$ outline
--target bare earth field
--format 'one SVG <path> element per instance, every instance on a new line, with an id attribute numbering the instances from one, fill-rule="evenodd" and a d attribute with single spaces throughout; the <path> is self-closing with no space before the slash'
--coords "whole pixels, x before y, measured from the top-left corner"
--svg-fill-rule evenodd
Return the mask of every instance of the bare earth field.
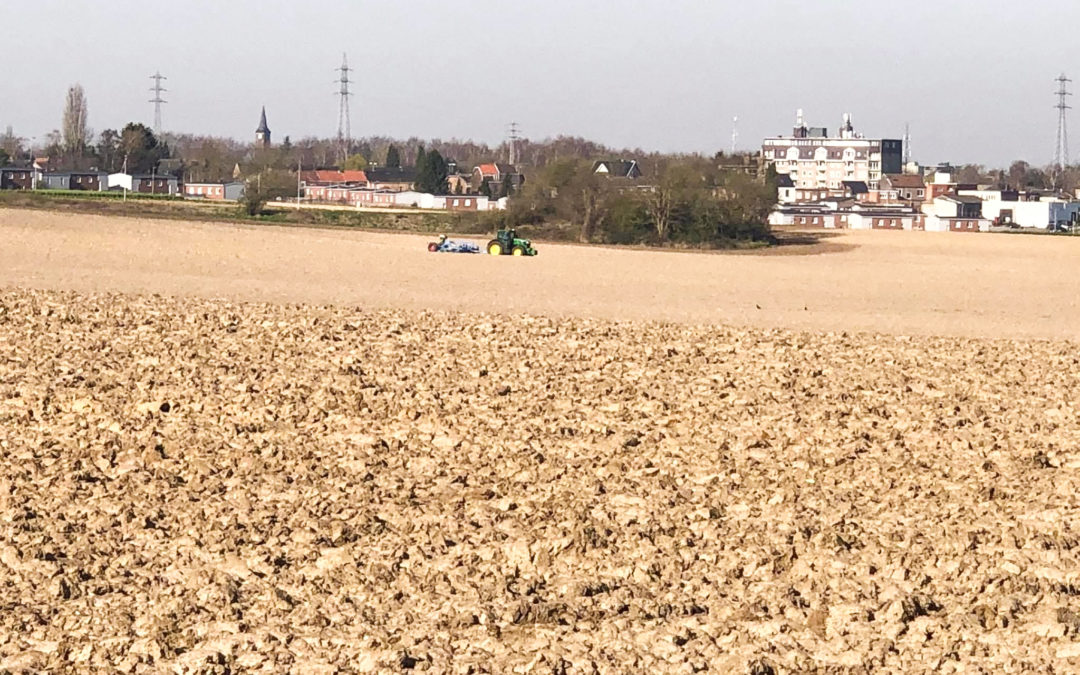
<path id="1" fill-rule="evenodd" d="M 1080 240 L 1018 235 L 949 235 L 909 232 L 829 232 L 821 245 L 782 247 L 766 254 L 706 254 L 541 245 L 539 258 L 524 261 L 477 256 L 428 254 L 424 237 L 398 234 L 145 220 L 0 209 L 0 285 L 83 291 L 117 291 L 294 303 L 343 304 L 367 308 L 434 309 L 625 320 L 652 320 L 825 331 L 985 337 L 1080 338 Z"/>
<path id="2" fill-rule="evenodd" d="M 1080 317 L 1070 283 L 1080 242 L 1038 237 L 865 232 L 760 255 L 712 255 L 545 246 L 534 261 L 426 254 L 417 237 L 337 231 L 199 225 L 0 210 L 0 672 L 534 672 L 539 673 L 1080 672 L 1080 347 Z"/>

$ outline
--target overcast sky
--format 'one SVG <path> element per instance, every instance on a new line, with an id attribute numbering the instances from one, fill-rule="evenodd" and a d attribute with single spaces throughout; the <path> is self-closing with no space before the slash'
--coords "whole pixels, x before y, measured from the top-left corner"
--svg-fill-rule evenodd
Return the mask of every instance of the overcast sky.
<path id="1" fill-rule="evenodd" d="M 0 70 L 0 129 L 10 124 L 20 136 L 39 138 L 59 125 L 65 89 L 76 81 L 85 87 L 94 131 L 153 118 L 148 77 L 159 69 L 167 79 L 166 130 L 251 138 L 264 103 L 275 138 L 336 134 L 338 110 L 334 70 L 346 51 L 354 68 L 353 135 L 419 136 L 499 142 L 513 119 L 530 139 L 574 134 L 615 146 L 710 153 L 731 146 L 732 117 L 739 116 L 740 148 L 758 148 L 763 136 L 790 132 L 796 108 L 805 108 L 808 124 L 836 129 L 844 112 L 851 112 L 857 129 L 868 135 L 900 138 L 910 122 L 916 160 L 1002 164 L 1019 157 L 1040 165 L 1053 160 L 1057 118 L 1053 79 L 1063 71 L 1080 77 L 1080 55 L 1070 34 L 1080 23 L 1080 3 L 1075 0 L 919 0 L 898 3 L 874 0 L 548 0 L 540 1 L 351 0 L 182 0 L 170 3 L 138 1 L 0 0 L 4 66 Z M 1074 116 L 1076 144 L 1075 157 L 1080 157 L 1080 116 Z"/>

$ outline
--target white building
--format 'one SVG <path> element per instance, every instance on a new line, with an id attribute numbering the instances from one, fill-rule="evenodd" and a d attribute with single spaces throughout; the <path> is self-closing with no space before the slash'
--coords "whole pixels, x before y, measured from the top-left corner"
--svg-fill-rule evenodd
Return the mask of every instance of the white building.
<path id="1" fill-rule="evenodd" d="M 984 217 L 1001 225 L 1011 225 L 1020 227 L 1045 230 L 1060 226 L 1067 226 L 1080 218 L 1080 201 L 1003 201 L 999 199 L 983 200 L 982 211 Z"/>
<path id="2" fill-rule="evenodd" d="M 865 182 L 872 189 L 876 189 L 882 174 L 902 172 L 903 167 L 903 141 L 891 139 L 868 139 L 855 132 L 849 115 L 845 114 L 839 136 L 830 137 L 826 128 L 808 128 L 804 121 L 802 110 L 799 110 L 792 136 L 782 136 L 764 139 L 762 147 L 763 159 L 774 166 L 778 174 L 789 176 L 796 188 L 840 190 L 845 182 Z"/>

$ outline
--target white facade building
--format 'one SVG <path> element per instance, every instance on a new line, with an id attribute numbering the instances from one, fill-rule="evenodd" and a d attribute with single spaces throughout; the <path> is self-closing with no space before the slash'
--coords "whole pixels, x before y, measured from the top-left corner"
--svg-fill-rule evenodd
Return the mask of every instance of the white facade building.
<path id="1" fill-rule="evenodd" d="M 1050 201 L 1013 201 L 987 200 L 983 202 L 983 216 L 1002 225 L 1012 225 L 1020 227 L 1045 230 L 1057 226 L 1069 225 L 1080 216 L 1080 202 Z"/>
<path id="2" fill-rule="evenodd" d="M 774 166 L 778 174 L 789 176 L 796 188 L 840 190 L 845 181 L 865 182 L 872 190 L 884 173 L 901 173 L 903 166 L 903 141 L 890 139 L 868 139 L 855 132 L 849 115 L 845 115 L 839 136 L 830 137 L 826 129 L 806 127 L 801 109 L 792 135 L 768 138 L 763 141 L 762 152 L 764 160 Z"/>

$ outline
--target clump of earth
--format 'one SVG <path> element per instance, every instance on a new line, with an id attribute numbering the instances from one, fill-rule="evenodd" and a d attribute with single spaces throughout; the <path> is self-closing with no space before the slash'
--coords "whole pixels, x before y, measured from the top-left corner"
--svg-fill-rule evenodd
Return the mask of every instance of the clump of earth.
<path id="1" fill-rule="evenodd" d="M 0 670 L 14 672 L 545 672 L 1065 672 L 1080 669 L 1080 421 L 1080 349 L 1068 342 L 894 337 L 567 319 L 250 304 L 159 297 L 6 290 L 0 298 Z"/>

